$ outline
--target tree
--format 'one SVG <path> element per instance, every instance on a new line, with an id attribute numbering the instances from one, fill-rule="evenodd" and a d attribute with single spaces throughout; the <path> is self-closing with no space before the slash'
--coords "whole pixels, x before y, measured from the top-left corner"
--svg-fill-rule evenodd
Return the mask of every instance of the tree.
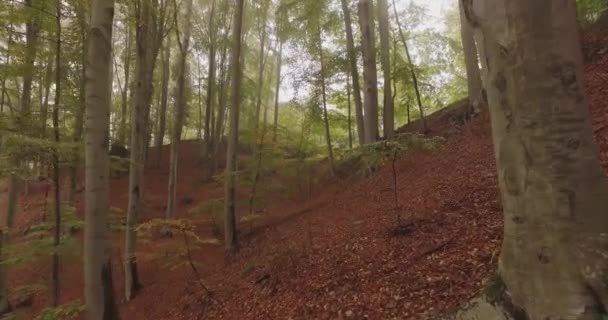
<path id="1" fill-rule="evenodd" d="M 428 131 L 428 128 L 424 112 L 418 79 L 414 65 L 411 57 L 410 52 L 405 35 L 400 22 L 398 13 L 396 7 L 395 0 L 393 0 L 393 6 L 396 22 L 399 32 L 405 51 L 407 59 L 408 66 L 412 80 L 416 96 L 416 101 L 419 109 L 420 115 L 421 120 L 423 124 L 423 131 Z"/>
<path id="2" fill-rule="evenodd" d="M 119 319 L 114 298 L 110 257 L 111 257 L 108 222 L 108 216 L 110 211 L 109 194 L 109 120 L 111 99 L 112 31 L 114 4 L 113 0 L 92 0 L 87 61 L 86 94 L 86 139 L 85 144 L 86 174 L 85 229 L 85 261 L 84 265 L 86 310 L 88 320 L 110 320 Z"/>
<path id="3" fill-rule="evenodd" d="M 210 159 L 213 148 L 214 142 L 212 134 L 212 120 L 213 108 L 215 99 L 216 79 L 216 37 L 217 29 L 215 23 L 216 0 L 213 0 L 211 9 L 209 15 L 209 23 L 210 27 L 209 36 L 209 61 L 207 85 L 207 90 L 205 116 L 203 151 L 203 158 L 205 167 L 203 171 L 205 179 L 209 179 L 213 173 L 211 166 L 211 159 Z"/>
<path id="4" fill-rule="evenodd" d="M 384 83 L 383 84 L 384 89 L 383 102 L 383 127 L 384 137 L 389 139 L 393 137 L 395 129 L 394 126 L 394 110 L 392 89 L 391 66 L 390 51 L 391 47 L 390 38 L 390 27 L 387 0 L 378 0 L 378 17 L 380 34 L 381 50 L 381 61 L 383 72 Z"/>
<path id="5" fill-rule="evenodd" d="M 498 274 L 508 294 L 503 295 L 521 319 L 602 319 L 608 304 L 607 265 L 608 233 L 608 182 L 601 169 L 597 149 L 593 142 L 589 111 L 585 91 L 575 5 L 574 1 L 526 0 L 492 0 L 479 3 L 480 11 L 469 9 L 468 22 L 480 29 L 484 36 L 487 59 L 489 102 L 505 225 Z"/>
<path id="6" fill-rule="evenodd" d="M 126 25 L 127 30 L 126 45 L 123 51 L 124 86 L 122 87 L 121 98 L 121 112 L 119 134 L 118 140 L 121 145 L 125 146 L 127 142 L 127 134 L 128 110 L 130 79 L 131 69 L 131 65 L 133 29 L 131 23 L 127 20 Z"/>
<path id="7" fill-rule="evenodd" d="M 170 42 L 170 37 L 166 38 L 164 47 L 161 54 L 162 67 L 161 93 L 159 111 L 159 124 L 157 129 L 156 140 L 157 163 L 161 164 L 162 156 L 162 148 L 164 141 L 166 130 L 166 122 L 168 99 L 168 93 L 170 74 L 171 49 Z"/>
<path id="8" fill-rule="evenodd" d="M 363 144 L 365 140 L 365 133 L 363 113 L 363 105 L 361 97 L 361 92 L 357 62 L 357 53 L 355 49 L 351 17 L 351 15 L 347 0 L 341 0 L 342 9 L 343 13 L 343 17 L 345 24 L 347 47 L 350 70 L 352 81 L 353 95 L 355 103 L 355 110 L 357 129 L 359 144 Z"/>
<path id="9" fill-rule="evenodd" d="M 263 0 L 261 6 L 262 4 L 262 18 L 260 26 L 260 48 L 259 57 L 258 74 L 256 96 L 256 101 L 254 113 L 254 119 L 253 126 L 255 134 L 257 135 L 260 119 L 260 113 L 261 109 L 263 92 L 264 84 L 264 71 L 266 63 L 266 59 L 267 55 L 266 50 L 267 26 L 268 13 L 269 7 L 269 0 Z"/>
<path id="10" fill-rule="evenodd" d="M 225 238 L 225 247 L 228 254 L 233 255 L 237 253 L 237 240 L 236 219 L 235 215 L 236 203 L 236 158 L 238 145 L 239 117 L 241 98 L 240 93 L 242 76 L 241 61 L 241 49 L 243 18 L 244 4 L 244 0 L 236 0 L 236 5 L 233 30 L 231 59 L 232 77 L 232 84 L 229 127 L 225 180 L 225 203 L 224 216 Z"/>
<path id="11" fill-rule="evenodd" d="M 183 24 L 183 36 L 180 32 L 179 23 L 176 21 L 175 25 L 177 42 L 180 53 L 177 63 L 177 93 L 175 105 L 176 109 L 175 112 L 172 139 L 170 158 L 169 178 L 168 187 L 168 197 L 166 213 L 166 218 L 173 218 L 175 213 L 176 205 L 176 192 L 177 174 L 179 155 L 179 144 L 181 138 L 186 105 L 187 103 L 186 86 L 188 85 L 186 82 L 188 70 L 187 58 L 190 45 L 192 8 L 192 0 L 187 0 L 185 6 L 184 11 L 181 15 L 184 17 Z"/>
<path id="12" fill-rule="evenodd" d="M 459 4 L 461 25 L 461 35 L 464 54 L 464 58 L 466 67 L 468 91 L 469 95 L 469 101 L 474 112 L 480 112 L 482 107 L 485 103 L 483 96 L 483 90 L 479 65 L 477 46 L 474 39 L 474 33 L 473 29 L 466 19 L 466 13 L 464 9 L 464 0 L 459 0 Z"/>
<path id="13" fill-rule="evenodd" d="M 326 78 L 325 71 L 326 73 L 323 50 L 322 33 L 321 26 L 320 17 L 317 16 L 317 41 L 319 58 L 320 70 L 320 75 L 319 80 L 321 88 L 321 93 L 323 113 L 323 118 L 325 126 L 325 136 L 329 159 L 330 161 L 330 167 L 332 174 L 336 173 L 335 169 L 335 165 L 333 149 L 331 137 L 329 120 L 327 106 Z"/>
<path id="14" fill-rule="evenodd" d="M 369 0 L 360 0 L 358 4 L 359 21 L 362 35 L 361 39 L 362 43 L 361 48 L 363 57 L 364 73 L 364 119 L 365 143 L 372 143 L 377 141 L 379 137 L 378 120 L 378 98 L 377 77 L 376 56 L 375 43 L 373 9 L 373 3 Z"/>
<path id="15" fill-rule="evenodd" d="M 273 127 L 273 133 L 272 142 L 276 142 L 277 138 L 277 134 L 279 115 L 279 97 L 282 78 L 281 79 L 282 67 L 283 49 L 284 41 L 279 34 L 279 46 L 277 58 L 277 68 L 276 81 L 274 106 Z"/>
<path id="16" fill-rule="evenodd" d="M 21 116 L 25 122 L 23 123 L 28 124 L 26 119 L 30 117 L 31 107 L 32 85 L 34 74 L 34 66 L 38 49 L 38 43 L 40 31 L 40 12 L 34 9 L 38 5 L 38 1 L 34 0 L 25 0 L 25 5 L 28 9 L 29 17 L 26 23 L 26 40 L 25 59 L 23 79 L 23 86 L 21 98 Z"/>

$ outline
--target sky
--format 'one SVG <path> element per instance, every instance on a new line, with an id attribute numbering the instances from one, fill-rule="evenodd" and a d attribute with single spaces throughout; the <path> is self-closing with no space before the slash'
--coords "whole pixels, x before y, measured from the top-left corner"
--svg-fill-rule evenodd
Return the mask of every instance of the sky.
<path id="1" fill-rule="evenodd" d="M 443 15 L 446 8 L 456 5 L 456 0 L 395 0 L 397 6 L 400 10 L 405 7 L 411 2 L 413 2 L 428 9 L 428 14 L 433 18 L 424 22 L 423 28 L 433 28 L 439 31 L 443 30 L 445 26 L 443 22 Z M 280 102 L 287 102 L 292 100 L 296 94 L 293 88 L 292 81 L 291 82 L 288 76 L 284 81 L 281 86 L 279 97 Z M 392 10 L 392 2 L 389 0 L 389 10 Z M 289 70 L 285 70 L 285 72 L 289 72 Z M 303 94 L 300 91 L 300 96 Z"/>

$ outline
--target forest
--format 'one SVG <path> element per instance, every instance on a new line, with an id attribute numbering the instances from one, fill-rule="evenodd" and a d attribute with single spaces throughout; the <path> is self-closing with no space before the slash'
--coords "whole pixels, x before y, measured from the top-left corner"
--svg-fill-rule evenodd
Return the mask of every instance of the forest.
<path id="1" fill-rule="evenodd" d="M 0 320 L 240 319 L 608 320 L 608 0 L 0 0 Z"/>

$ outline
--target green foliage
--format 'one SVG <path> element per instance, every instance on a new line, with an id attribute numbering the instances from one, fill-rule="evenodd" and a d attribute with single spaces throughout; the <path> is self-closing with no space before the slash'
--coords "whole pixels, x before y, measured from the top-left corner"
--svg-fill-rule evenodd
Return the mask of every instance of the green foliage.
<path id="1" fill-rule="evenodd" d="M 76 319 L 85 309 L 85 305 L 78 301 L 68 304 L 61 305 L 57 307 L 44 309 L 38 317 L 36 317 L 36 320 L 65 320 Z"/>
<path id="2" fill-rule="evenodd" d="M 604 0 L 576 0 L 577 8 L 577 15 L 580 23 L 584 25 L 589 25 L 596 21 L 601 15 L 605 13 L 608 8 L 608 3 Z"/>
<path id="3" fill-rule="evenodd" d="M 83 228 L 83 221 L 76 216 L 74 206 L 62 205 L 62 222 L 61 241 L 59 246 L 54 246 L 54 234 L 53 236 L 54 225 L 46 222 L 33 225 L 27 230 L 22 241 L 12 243 L 6 247 L 7 257 L 1 263 L 11 266 L 34 262 L 46 257 L 48 257 L 56 253 L 65 258 L 75 258 L 79 250 L 77 249 L 79 244 L 73 235 Z"/>

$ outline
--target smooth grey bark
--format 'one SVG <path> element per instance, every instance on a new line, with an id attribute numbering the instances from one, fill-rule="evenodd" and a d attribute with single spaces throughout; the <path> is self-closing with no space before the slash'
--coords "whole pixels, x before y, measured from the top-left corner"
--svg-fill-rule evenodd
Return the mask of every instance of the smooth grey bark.
<path id="1" fill-rule="evenodd" d="M 349 147 L 352 151 L 353 145 L 352 122 L 352 108 L 351 99 L 352 101 L 351 93 L 350 74 L 351 73 L 347 72 L 346 82 L 347 98 L 347 117 L 348 129 Z"/>
<path id="2" fill-rule="evenodd" d="M 391 69 L 392 69 L 390 54 L 391 43 L 390 42 L 390 27 L 387 0 L 378 0 L 378 15 L 381 50 L 381 61 L 383 73 L 384 83 L 383 87 L 384 91 L 383 98 L 383 129 L 384 137 L 389 139 L 394 137 L 395 131 L 395 120 L 392 87 Z"/>
<path id="3" fill-rule="evenodd" d="M 127 23 L 127 31 L 126 46 L 124 50 L 123 56 L 124 82 L 124 86 L 121 93 L 121 113 L 119 135 L 118 139 L 120 144 L 123 146 L 125 146 L 127 142 L 127 134 L 128 130 L 127 126 L 128 122 L 128 109 L 130 80 L 131 68 L 131 60 L 132 44 L 133 32 L 132 28 L 131 23 Z"/>
<path id="4" fill-rule="evenodd" d="M 576 15 L 575 2 L 546 0 L 487 0 L 480 3 L 482 15 L 468 15 L 469 23 L 477 27 L 483 35 L 487 59 L 484 66 L 488 72 L 488 95 L 500 190 L 504 213 L 504 237 L 499 263 L 498 274 L 508 294 L 502 304 L 508 303 L 518 318 L 533 320 L 557 319 L 574 320 L 592 320 L 605 318 L 608 305 L 608 215 L 608 182 L 600 166 L 598 149 L 593 140 L 588 102 L 585 93 L 582 59 Z"/>
<path id="5" fill-rule="evenodd" d="M 186 92 L 186 82 L 188 70 L 187 58 L 190 45 L 192 12 L 192 4 L 193 0 L 187 0 L 180 16 L 183 17 L 183 35 L 180 34 L 178 21 L 176 21 L 176 37 L 180 54 L 177 67 L 177 93 L 175 107 L 176 107 L 174 119 L 170 157 L 169 171 L 168 194 L 167 206 L 165 215 L 167 219 L 175 217 L 177 192 L 176 194 L 177 175 L 179 156 L 179 145 L 181 138 L 187 101 Z"/>
<path id="6" fill-rule="evenodd" d="M 169 38 L 167 37 L 164 47 L 161 53 L 162 65 L 161 95 L 159 109 L 159 123 L 157 133 L 155 137 L 156 141 L 157 163 L 160 164 L 162 160 L 162 148 L 164 141 L 166 130 L 167 109 L 168 101 L 168 93 L 170 74 L 170 70 L 171 48 Z"/>
<path id="7" fill-rule="evenodd" d="M 469 101 L 474 112 L 476 113 L 480 112 L 485 104 L 483 96 L 483 90 L 479 65 L 477 46 L 474 37 L 474 32 L 472 26 L 468 23 L 464 9 L 464 0 L 458 0 L 459 2 L 461 29 L 461 34 L 467 78 Z"/>
<path id="8" fill-rule="evenodd" d="M 393 0 L 393 6 L 396 22 L 398 29 L 405 51 L 408 65 L 414 86 L 416 96 L 416 100 L 420 114 L 420 118 L 422 122 L 424 132 L 428 131 L 428 126 L 426 120 L 422 103 L 422 100 L 419 86 L 418 79 L 415 68 L 410 53 L 406 38 L 400 22 L 398 13 L 396 7 L 395 0 Z M 408 119 L 409 117 L 409 108 L 408 110 Z"/>
<path id="9" fill-rule="evenodd" d="M 357 129 L 358 141 L 361 146 L 365 141 L 365 130 L 363 114 L 363 104 L 361 96 L 361 92 L 358 67 L 357 62 L 357 51 L 355 50 L 353 33 L 351 15 L 347 0 L 341 0 L 342 9 L 344 18 L 346 34 L 348 56 L 351 76 L 352 80 L 353 96 L 355 104 L 355 110 Z"/>
<path id="10" fill-rule="evenodd" d="M 237 159 L 239 122 L 241 98 L 241 83 L 242 79 L 241 56 L 241 45 L 243 30 L 243 22 L 244 0 L 236 0 L 236 5 L 233 29 L 231 59 L 232 79 L 229 132 L 226 161 L 225 180 L 225 208 L 224 212 L 225 246 L 226 252 L 230 255 L 235 255 L 238 249 L 236 223 L 236 189 Z"/>
<path id="11" fill-rule="evenodd" d="M 362 36 L 361 37 L 362 44 L 361 46 L 363 58 L 364 72 L 364 118 L 365 144 L 374 143 L 379 139 L 378 116 L 378 97 L 377 74 L 374 26 L 373 9 L 373 3 L 369 0 L 360 0 L 358 6 L 359 22 Z"/>
<path id="12" fill-rule="evenodd" d="M 110 211 L 109 192 L 109 120 L 111 101 L 112 29 L 114 10 L 114 0 L 92 0 L 91 8 L 90 29 L 88 43 L 86 89 L 86 116 L 85 171 L 86 175 L 85 228 L 84 240 L 85 244 L 85 260 L 84 265 L 85 283 L 86 315 L 88 320 L 114 320 L 119 318 L 114 299 L 111 265 L 111 252 L 108 222 L 108 216 Z"/>

